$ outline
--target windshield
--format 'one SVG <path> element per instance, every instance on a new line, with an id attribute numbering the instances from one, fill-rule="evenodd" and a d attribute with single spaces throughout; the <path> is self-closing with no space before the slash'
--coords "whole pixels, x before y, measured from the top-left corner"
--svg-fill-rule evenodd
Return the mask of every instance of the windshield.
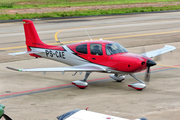
<path id="1" fill-rule="evenodd" d="M 106 45 L 106 53 L 107 55 L 111 55 L 115 54 L 120 53 L 128 52 L 124 47 L 117 43 L 110 43 Z"/>
<path id="2" fill-rule="evenodd" d="M 62 115 L 57 117 L 58 120 L 64 120 L 77 112 L 81 110 L 77 109 L 74 109 L 76 110 L 73 110 Z"/>

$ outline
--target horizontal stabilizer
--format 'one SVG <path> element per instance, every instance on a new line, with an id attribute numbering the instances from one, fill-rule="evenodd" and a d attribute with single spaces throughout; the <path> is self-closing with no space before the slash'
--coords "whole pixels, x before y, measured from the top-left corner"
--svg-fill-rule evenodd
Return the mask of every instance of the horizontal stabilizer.
<path id="1" fill-rule="evenodd" d="M 25 51 L 23 52 L 19 52 L 13 53 L 9 53 L 9 55 L 13 55 L 13 56 L 17 55 L 26 54 L 39 53 L 45 52 L 43 51 Z"/>
<path id="2" fill-rule="evenodd" d="M 20 71 L 20 69 L 18 69 L 10 67 L 5 67 L 8 69 L 16 71 Z"/>

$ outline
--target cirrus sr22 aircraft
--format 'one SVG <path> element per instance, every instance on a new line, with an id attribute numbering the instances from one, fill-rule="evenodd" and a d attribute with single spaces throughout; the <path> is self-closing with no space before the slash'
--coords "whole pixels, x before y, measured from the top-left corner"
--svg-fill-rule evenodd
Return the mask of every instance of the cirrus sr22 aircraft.
<path id="1" fill-rule="evenodd" d="M 118 82 L 124 81 L 125 75 L 129 75 L 140 82 L 127 85 L 137 90 L 143 90 L 147 85 L 133 74 L 147 69 L 145 80 L 148 81 L 149 79 L 149 75 L 150 67 L 156 65 L 156 64 L 151 58 L 165 53 L 176 49 L 174 46 L 166 45 L 162 48 L 138 55 L 138 54 L 129 53 L 123 46 L 117 43 L 110 41 L 99 40 L 95 41 L 88 41 L 65 45 L 60 46 L 56 46 L 48 45 L 42 42 L 39 37 L 32 21 L 28 20 L 23 20 L 25 35 L 27 48 L 27 52 L 10 53 L 10 55 L 28 54 L 34 57 L 39 58 L 45 58 L 61 62 L 71 66 L 65 67 L 60 67 L 42 68 L 22 69 L 18 69 L 10 67 L 6 67 L 9 69 L 18 71 L 23 72 L 63 72 L 61 73 L 68 72 L 75 72 L 74 76 L 78 72 L 83 73 L 81 72 L 86 72 L 85 76 L 82 80 L 72 81 L 72 84 L 82 89 L 88 87 L 87 79 L 90 73 L 94 72 L 113 73 L 109 76 Z"/>

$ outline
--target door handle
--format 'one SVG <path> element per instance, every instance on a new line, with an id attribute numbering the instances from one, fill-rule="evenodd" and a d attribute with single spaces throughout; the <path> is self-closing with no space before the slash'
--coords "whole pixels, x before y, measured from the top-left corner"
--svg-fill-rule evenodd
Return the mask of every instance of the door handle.
<path id="1" fill-rule="evenodd" d="M 90 59 L 96 60 L 96 58 L 92 58 Z"/>

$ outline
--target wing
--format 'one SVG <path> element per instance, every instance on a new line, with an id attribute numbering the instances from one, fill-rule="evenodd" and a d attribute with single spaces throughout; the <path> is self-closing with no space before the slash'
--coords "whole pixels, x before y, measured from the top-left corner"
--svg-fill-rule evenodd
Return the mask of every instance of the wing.
<path id="1" fill-rule="evenodd" d="M 23 51 L 25 52 L 21 52 L 11 53 L 7 53 L 10 55 L 15 55 L 13 56 L 17 55 L 26 54 L 37 53 L 41 53 L 45 51 Z"/>
<path id="2" fill-rule="evenodd" d="M 8 69 L 9 69 L 22 72 L 86 72 L 84 71 L 89 72 L 102 72 L 107 71 L 106 68 L 102 67 L 104 66 L 90 65 L 79 65 L 81 66 L 76 66 L 60 67 L 45 68 L 41 68 L 25 69 L 18 69 L 10 67 L 5 67 Z"/>
<path id="3" fill-rule="evenodd" d="M 152 58 L 159 55 L 169 52 L 176 49 L 176 47 L 169 45 L 165 45 L 163 48 L 155 50 L 141 54 L 142 55 L 147 57 Z"/>

